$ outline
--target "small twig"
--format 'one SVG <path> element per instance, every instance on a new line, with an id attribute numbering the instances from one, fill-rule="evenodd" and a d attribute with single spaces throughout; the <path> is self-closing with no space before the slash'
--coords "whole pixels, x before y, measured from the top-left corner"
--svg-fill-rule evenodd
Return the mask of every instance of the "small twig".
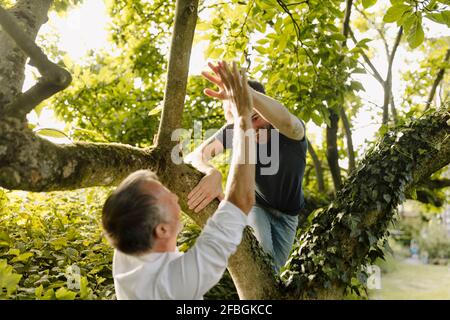
<path id="1" fill-rule="evenodd" d="M 361 52 L 363 58 L 372 71 L 373 73 L 374 78 L 381 84 L 384 86 L 384 80 L 378 71 L 372 63 L 366 53 L 362 50 L 362 54 Z M 359 43 L 358 42 L 351 28 L 349 26 L 349 32 L 355 44 Z"/>
<path id="2" fill-rule="evenodd" d="M 438 86 L 442 80 L 446 69 L 445 64 L 449 61 L 450 57 L 450 49 L 448 49 L 445 56 L 444 60 L 444 64 L 442 68 L 439 70 L 437 75 L 434 81 L 427 100 L 426 107 L 428 109 L 432 103 L 433 100 Z"/>
<path id="3" fill-rule="evenodd" d="M 383 32 L 382 31 L 376 24 L 373 20 L 372 20 L 361 10 L 355 5 L 354 6 L 357 12 L 361 14 L 366 20 L 367 21 L 373 26 L 380 36 L 380 37 L 382 40 L 384 45 L 387 58 L 388 59 L 390 59 L 390 51 L 387 40 L 386 39 Z"/>

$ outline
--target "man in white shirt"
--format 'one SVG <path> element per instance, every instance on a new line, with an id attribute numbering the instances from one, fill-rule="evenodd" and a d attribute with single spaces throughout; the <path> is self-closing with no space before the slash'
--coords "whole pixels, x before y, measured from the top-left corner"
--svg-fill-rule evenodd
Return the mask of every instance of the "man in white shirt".
<path id="1" fill-rule="evenodd" d="M 224 62 L 220 62 L 219 67 L 220 75 L 232 100 L 235 132 L 234 150 L 224 198 L 214 215 L 209 219 L 195 245 L 184 254 L 179 252 L 176 247 L 177 235 L 181 230 L 179 198 L 159 182 L 155 174 L 147 170 L 140 170 L 127 177 L 109 197 L 106 201 L 103 210 L 102 221 L 106 236 L 115 249 L 113 264 L 113 274 L 117 299 L 199 299 L 220 280 L 226 268 L 229 256 L 234 253 L 242 238 L 242 233 L 247 223 L 247 215 L 254 204 L 255 172 L 255 141 L 252 129 L 251 116 L 253 107 L 249 92 L 245 70 L 240 74 L 234 62 L 232 69 Z"/>

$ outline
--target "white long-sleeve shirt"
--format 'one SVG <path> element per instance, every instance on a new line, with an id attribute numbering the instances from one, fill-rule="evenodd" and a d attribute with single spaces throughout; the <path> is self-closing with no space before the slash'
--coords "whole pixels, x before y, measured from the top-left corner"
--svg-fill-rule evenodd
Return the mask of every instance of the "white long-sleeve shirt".
<path id="1" fill-rule="evenodd" d="M 243 230 L 247 224 L 247 217 L 238 207 L 227 201 L 222 201 L 214 214 L 208 221 L 193 247 L 185 253 L 177 252 L 151 253 L 140 256 L 130 256 L 115 249 L 113 261 L 113 273 L 116 295 L 117 299 L 149 299 L 153 300 L 164 299 L 203 299 L 203 295 L 220 280 L 227 266 L 228 259 L 236 250 L 242 238 Z"/>

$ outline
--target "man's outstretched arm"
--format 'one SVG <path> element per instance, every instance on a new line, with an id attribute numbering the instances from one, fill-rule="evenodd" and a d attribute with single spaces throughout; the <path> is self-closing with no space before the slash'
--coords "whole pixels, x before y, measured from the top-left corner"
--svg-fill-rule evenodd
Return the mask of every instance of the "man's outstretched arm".
<path id="1" fill-rule="evenodd" d="M 200 211 L 216 198 L 223 200 L 224 196 L 222 188 L 222 176 L 219 170 L 216 169 L 213 165 L 209 163 L 210 159 L 223 152 L 224 149 L 222 143 L 212 136 L 193 151 L 185 157 L 185 162 L 189 163 L 194 167 L 205 175 L 197 185 L 188 195 L 188 206 L 196 212 Z"/>
<path id="2" fill-rule="evenodd" d="M 270 123 L 284 135 L 295 140 L 302 140 L 305 135 L 304 127 L 301 121 L 289 111 L 286 107 L 276 100 L 251 88 L 253 100 L 255 110 L 268 122 Z"/>
<path id="3" fill-rule="evenodd" d="M 294 115 L 282 104 L 276 100 L 249 87 L 253 100 L 252 102 L 255 109 L 266 121 L 270 123 L 284 135 L 295 140 L 302 140 L 305 135 L 304 127 L 301 121 Z M 223 81 L 219 73 L 219 65 L 215 65 L 211 63 L 207 63 L 213 72 L 213 74 L 206 72 L 202 72 L 202 75 L 212 83 L 218 86 L 219 90 L 217 91 L 208 88 L 204 91 L 206 95 L 221 100 L 226 100 L 230 98 L 225 91 Z"/>
<path id="4" fill-rule="evenodd" d="M 234 150 L 225 195 L 225 201 L 221 202 L 217 211 L 209 220 L 197 240 L 195 245 L 182 256 L 170 262 L 169 266 L 154 285 L 163 294 L 162 299 L 193 299 L 200 298 L 219 281 L 227 265 L 229 256 L 234 253 L 242 238 L 242 233 L 247 223 L 247 215 L 254 203 L 255 181 L 255 165 L 253 160 L 256 156 L 256 149 L 250 118 L 252 105 L 245 76 L 241 76 L 237 70 L 237 65 L 233 64 L 233 71 L 225 64 L 221 64 L 221 70 L 222 76 L 225 80 L 225 85 L 233 98 L 233 111 L 235 115 L 235 127 Z M 249 128 L 251 132 L 246 132 Z"/>
<path id="5" fill-rule="evenodd" d="M 225 199 L 231 202 L 247 214 L 255 203 L 255 174 L 256 152 L 255 138 L 251 120 L 251 115 L 253 111 L 253 102 L 245 71 L 242 77 L 239 74 L 237 64 L 233 63 L 232 70 L 230 70 L 226 62 L 221 62 L 219 72 L 226 88 L 237 88 L 230 91 L 229 95 L 232 101 L 232 111 L 234 118 L 234 131 L 233 154 L 225 192 Z M 233 77 L 229 77 L 232 73 Z"/>

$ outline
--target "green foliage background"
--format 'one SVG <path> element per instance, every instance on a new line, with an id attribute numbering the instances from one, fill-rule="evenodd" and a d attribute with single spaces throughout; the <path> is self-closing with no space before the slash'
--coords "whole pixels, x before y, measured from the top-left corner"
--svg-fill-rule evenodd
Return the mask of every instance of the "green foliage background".
<path id="1" fill-rule="evenodd" d="M 210 41 L 205 55 L 211 59 L 236 59 L 249 68 L 251 77 L 265 83 L 268 94 L 280 100 L 298 117 L 322 126 L 329 122 L 329 112 L 344 107 L 351 121 L 364 105 L 358 94 L 365 88 L 354 76 L 365 72 L 358 61 L 364 51 L 371 57 L 374 53 L 370 43 L 377 37 L 363 37 L 353 46 L 343 46 L 342 24 L 344 0 L 290 0 L 208 1 L 200 1 L 200 11 L 209 11 L 208 18 L 200 17 L 194 42 Z M 174 1 L 106 0 L 111 22 L 109 33 L 110 50 L 91 52 L 80 63 L 72 61 L 70 55 L 57 48 L 58 35 L 40 35 L 38 42 L 51 59 L 63 65 L 72 73 L 74 80 L 70 87 L 36 108 L 37 115 L 44 108 L 52 108 L 67 125 L 62 133 L 74 141 L 119 142 L 142 147 L 150 146 L 157 131 L 167 68 L 167 56 L 174 11 Z M 43 193 L 8 192 L 0 188 L 0 298 L 21 299 L 114 299 L 114 292 L 111 271 L 112 250 L 102 237 L 100 224 L 101 206 L 110 188 L 92 188 L 85 190 Z M 435 1 L 391 0 L 379 12 L 367 15 L 383 17 L 383 28 L 394 30 L 403 26 L 408 48 L 421 51 L 427 58 L 420 62 L 419 68 L 401 75 L 407 84 L 399 109 L 399 125 L 424 114 L 423 96 L 428 92 L 449 46 L 449 39 L 427 39 L 422 26 L 423 18 L 449 26 L 449 1 Z M 202 93 L 208 82 L 200 77 L 192 76 L 189 81 L 182 127 L 191 129 L 196 121 L 201 121 L 203 130 L 220 127 L 224 124 L 222 106 Z M 355 235 L 361 237 L 362 246 L 371 245 L 372 261 L 379 256 L 383 245 L 378 229 L 362 235 L 358 234 L 359 215 L 345 216 L 336 213 L 332 233 L 344 226 L 354 229 Z M 370 179 L 365 187 L 369 196 L 356 204 L 391 206 L 389 195 L 398 192 L 390 180 L 388 187 L 372 186 Z M 237 299 L 230 277 L 226 272 L 223 279 L 205 298 Z M 311 240 L 309 251 L 317 256 L 317 264 L 307 267 L 313 270 L 340 250 L 338 244 L 330 245 L 327 253 L 323 252 L 323 247 Z M 304 187 L 313 196 L 327 200 L 329 195 L 318 194 L 312 161 L 308 156 Z M 192 246 L 200 230 L 185 218 L 188 223 L 180 238 L 181 249 L 185 250 Z M 322 270 L 315 275 L 326 283 L 336 278 L 357 288 L 350 276 L 333 270 Z M 81 269 L 80 290 L 67 287 L 67 268 L 75 264 Z M 70 14 L 70 8 L 82 2 L 78 0 L 57 0 L 52 9 L 61 15 Z M 363 34 L 373 28 L 354 11 L 351 26 Z M 328 210 L 316 211 L 307 222 L 313 225 L 329 217 L 319 213 Z M 375 5 L 377 0 L 354 1 L 362 11 Z M 344 135 L 339 133 L 340 160 L 346 160 Z M 326 143 L 315 146 L 319 157 L 325 163 Z M 382 126 L 378 136 L 388 140 L 396 137 L 386 135 L 389 126 Z M 331 185 L 330 173 L 326 170 L 325 179 L 329 190 Z M 301 264 L 301 258 L 294 253 L 291 263 Z M 16 1 L 0 0 L 0 5 L 11 6 Z M 54 130 L 40 131 L 40 135 L 55 135 Z M 371 174 L 378 175 L 381 168 L 374 166 Z M 318 230 L 317 238 L 326 241 L 325 237 Z M 449 86 L 448 72 L 443 82 Z M 221 166 L 222 173 L 226 173 L 226 166 Z M 283 5 L 291 9 L 288 15 Z M 296 276 L 286 272 L 286 278 Z M 370 147 L 379 147 L 375 142 Z"/>

